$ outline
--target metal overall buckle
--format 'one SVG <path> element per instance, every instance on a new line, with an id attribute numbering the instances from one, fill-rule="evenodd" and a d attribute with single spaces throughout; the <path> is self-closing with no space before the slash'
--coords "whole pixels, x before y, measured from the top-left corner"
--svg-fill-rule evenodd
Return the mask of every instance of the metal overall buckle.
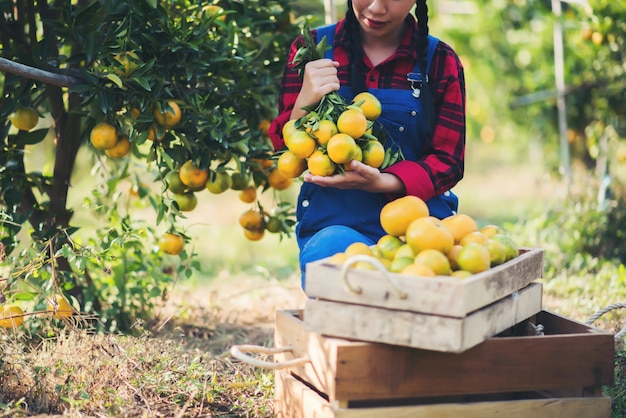
<path id="1" fill-rule="evenodd" d="M 424 81 L 421 73 L 407 73 L 407 79 L 410 83 L 412 91 L 412 95 L 416 98 L 419 98 L 421 93 L 421 89 Z M 425 82 L 428 82 L 428 75 L 425 76 Z"/>

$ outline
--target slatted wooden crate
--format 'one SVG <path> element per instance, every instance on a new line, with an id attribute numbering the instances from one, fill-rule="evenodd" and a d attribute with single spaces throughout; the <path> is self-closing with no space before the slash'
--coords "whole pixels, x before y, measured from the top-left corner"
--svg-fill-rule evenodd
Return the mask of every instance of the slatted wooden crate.
<path id="1" fill-rule="evenodd" d="M 363 342 L 325 336 L 308 328 L 302 319 L 302 311 L 280 311 L 276 312 L 275 347 L 291 347 L 288 351 L 274 355 L 278 363 L 300 358 L 309 359 L 305 364 L 288 368 L 287 374 L 292 373 L 322 394 L 330 405 L 347 408 L 356 403 L 372 400 L 381 401 L 527 392 L 549 391 L 594 405 L 606 412 L 606 399 L 579 400 L 586 396 L 598 397 L 602 385 L 612 384 L 614 376 L 614 342 L 612 334 L 543 310 L 528 321 L 522 322 L 501 335 L 488 338 L 484 343 L 462 353 L 448 353 L 377 343 Z M 529 335 L 529 324 L 543 325 L 544 336 Z M 288 396 L 277 391 L 278 398 Z M 290 388 L 289 396 L 295 396 Z"/>
<path id="2" fill-rule="evenodd" d="M 461 352 L 539 312 L 542 298 L 540 285 L 533 282 L 542 276 L 543 262 L 543 249 L 522 248 L 519 256 L 501 265 L 463 280 L 445 276 L 424 278 L 371 270 L 357 270 L 333 265 L 324 260 L 308 264 L 306 291 L 310 298 L 305 302 L 304 321 L 308 327 L 326 335 L 447 352 Z"/>

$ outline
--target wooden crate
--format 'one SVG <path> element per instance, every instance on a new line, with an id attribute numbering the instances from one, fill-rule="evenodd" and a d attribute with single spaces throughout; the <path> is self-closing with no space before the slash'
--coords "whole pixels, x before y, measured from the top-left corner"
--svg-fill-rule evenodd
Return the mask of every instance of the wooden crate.
<path id="1" fill-rule="evenodd" d="M 461 352 L 541 311 L 541 285 L 532 282 L 542 276 L 543 249 L 522 249 L 519 256 L 501 265 L 463 280 L 446 276 L 440 276 L 432 278 L 410 276 L 372 270 L 348 269 L 328 263 L 324 260 L 308 264 L 306 291 L 310 298 L 305 302 L 304 321 L 311 328 L 325 335 L 449 352 Z"/>
<path id="2" fill-rule="evenodd" d="M 326 395 L 330 403 L 337 402 L 343 405 L 371 399 L 398 399 L 534 391 L 566 391 L 575 397 L 598 392 L 598 388 L 612 383 L 614 378 L 614 343 L 612 334 L 543 310 L 531 319 L 533 323 L 543 325 L 544 336 L 528 335 L 526 322 L 520 323 L 501 335 L 489 338 L 481 344 L 460 354 L 424 350 L 378 343 L 371 343 L 328 337 L 308 328 L 302 319 L 303 311 L 276 311 L 275 347 L 291 347 L 290 351 L 275 355 L 275 361 L 282 362 L 296 358 L 308 357 L 310 361 L 306 365 L 289 368 L 290 372 L 298 376 Z M 512 336 L 513 330 L 522 336 Z"/>
<path id="3" fill-rule="evenodd" d="M 395 418 L 500 418 L 611 418 L 611 398 L 604 396 L 582 397 L 567 397 L 544 393 L 510 394 L 493 397 L 468 397 L 456 399 L 435 400 L 401 405 L 378 405 L 374 402 L 353 407 L 343 407 L 331 402 L 300 380 L 284 371 L 279 371 L 275 373 L 276 379 L 274 410 L 276 418 L 372 418 L 376 417 Z"/>

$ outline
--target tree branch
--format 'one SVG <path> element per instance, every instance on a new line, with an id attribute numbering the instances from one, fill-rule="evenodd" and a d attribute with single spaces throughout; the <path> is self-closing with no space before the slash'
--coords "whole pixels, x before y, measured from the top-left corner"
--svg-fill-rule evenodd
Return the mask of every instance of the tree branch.
<path id="1" fill-rule="evenodd" d="M 49 84 L 61 87 L 70 87 L 81 83 L 80 79 L 73 77 L 46 71 L 15 62 L 4 58 L 0 58 L 0 71 L 9 73 L 43 82 Z"/>

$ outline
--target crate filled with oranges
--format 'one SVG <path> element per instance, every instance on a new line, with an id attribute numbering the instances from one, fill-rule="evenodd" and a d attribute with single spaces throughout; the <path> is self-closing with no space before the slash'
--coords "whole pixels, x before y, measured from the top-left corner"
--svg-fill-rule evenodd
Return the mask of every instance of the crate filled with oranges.
<path id="1" fill-rule="evenodd" d="M 306 292 L 308 296 L 303 317 L 307 326 L 325 335 L 447 352 L 463 352 L 492 336 L 538 313 L 542 308 L 542 285 L 536 281 L 543 275 L 543 249 L 518 247 L 511 235 L 496 225 L 478 226 L 474 219 L 464 214 L 456 214 L 444 219 L 432 218 L 425 203 L 415 196 L 406 196 L 390 202 L 381 211 L 381 225 L 387 233 L 374 245 L 356 242 L 343 252 L 307 265 Z"/>

